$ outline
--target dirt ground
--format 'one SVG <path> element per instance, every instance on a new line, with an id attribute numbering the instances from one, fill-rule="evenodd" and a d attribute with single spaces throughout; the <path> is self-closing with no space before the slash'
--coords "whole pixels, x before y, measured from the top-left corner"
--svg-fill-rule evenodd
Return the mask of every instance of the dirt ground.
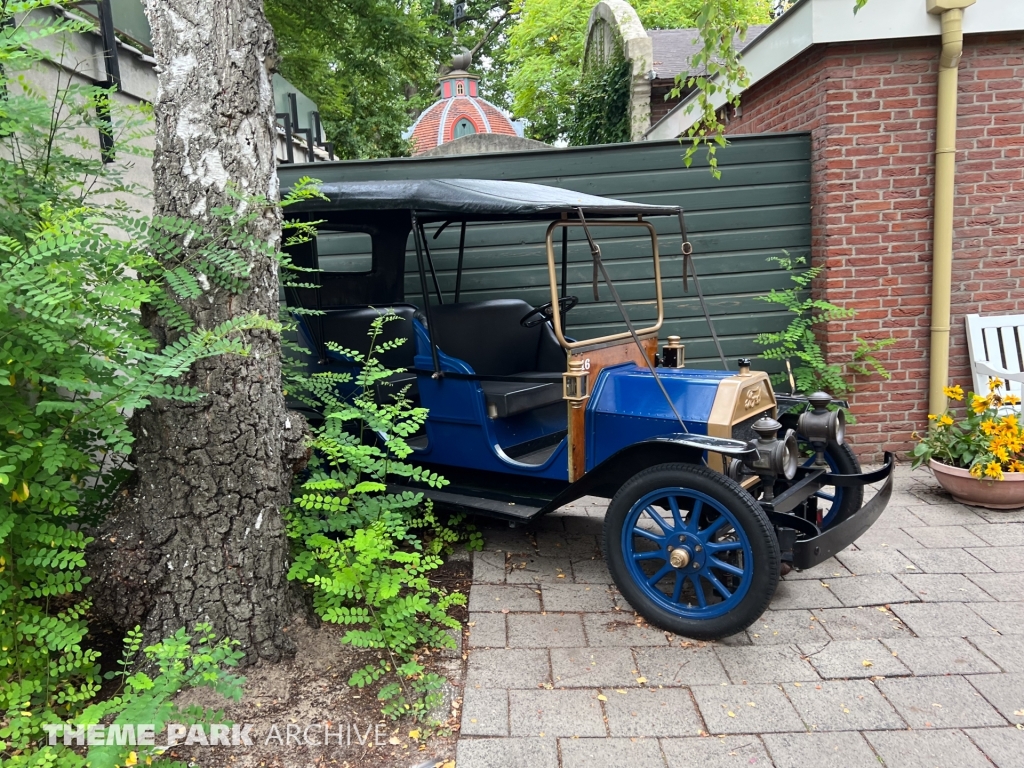
<path id="1" fill-rule="evenodd" d="M 382 717 L 376 694 L 380 685 L 359 690 L 345 684 L 353 671 L 380 657 L 379 651 L 357 650 L 339 643 L 345 629 L 334 625 L 312 626 L 300 617 L 290 628 L 299 650 L 293 660 L 278 664 L 261 664 L 243 671 L 247 679 L 243 699 L 236 704 L 202 688 L 179 696 L 180 705 L 198 704 L 225 711 L 223 720 L 250 727 L 248 734 L 253 746 L 196 746 L 171 748 L 168 755 L 202 768 L 308 768 L 324 766 L 352 768 L 449 768 L 453 767 L 464 664 L 461 637 L 458 650 L 422 656 L 429 670 L 448 677 L 445 701 L 436 713 L 442 727 L 431 730 L 408 719 L 392 721 Z M 447 562 L 431 581 L 468 595 L 472 569 L 467 559 Z M 462 606 L 454 614 L 465 624 L 468 614 Z"/>

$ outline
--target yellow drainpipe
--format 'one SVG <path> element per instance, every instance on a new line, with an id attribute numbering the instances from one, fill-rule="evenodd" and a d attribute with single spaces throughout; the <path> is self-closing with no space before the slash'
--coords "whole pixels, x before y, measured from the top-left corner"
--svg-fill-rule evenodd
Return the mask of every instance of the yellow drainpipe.
<path id="1" fill-rule="evenodd" d="M 958 68 L 963 49 L 963 9 L 973 5 L 976 0 L 926 0 L 928 14 L 941 15 L 942 43 L 938 81 L 933 236 L 933 278 L 932 282 L 929 405 L 929 413 L 938 414 L 945 410 L 948 401 L 942 389 L 949 383 L 949 357 L 953 217 L 955 186 L 955 160 L 957 121 Z"/>

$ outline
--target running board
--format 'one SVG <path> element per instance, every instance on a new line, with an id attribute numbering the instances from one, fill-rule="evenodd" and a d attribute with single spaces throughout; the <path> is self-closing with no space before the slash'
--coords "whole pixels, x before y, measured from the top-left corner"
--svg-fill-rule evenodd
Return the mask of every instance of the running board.
<path id="1" fill-rule="evenodd" d="M 475 489 L 465 489 L 451 488 L 443 490 L 388 484 L 387 493 L 401 493 L 405 492 L 420 493 L 437 504 L 462 512 L 481 515 L 522 523 L 532 520 L 545 508 L 544 499 L 511 496 L 497 499 L 480 496 Z M 455 491 L 467 491 L 462 493 Z"/>

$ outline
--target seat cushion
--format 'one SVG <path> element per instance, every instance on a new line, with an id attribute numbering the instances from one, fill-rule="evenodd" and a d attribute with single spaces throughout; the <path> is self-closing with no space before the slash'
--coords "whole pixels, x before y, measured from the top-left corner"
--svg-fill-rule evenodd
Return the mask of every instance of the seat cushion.
<path id="1" fill-rule="evenodd" d="M 524 328 L 519 322 L 533 307 L 524 301 L 516 299 L 501 299 L 430 307 L 430 325 L 421 309 L 415 316 L 427 329 L 441 351 L 470 365 L 477 374 L 502 376 L 515 375 L 523 371 L 544 371 L 562 373 L 565 369 L 565 356 L 547 325 L 543 323 L 532 328 Z"/>
<path id="2" fill-rule="evenodd" d="M 365 355 L 370 351 L 371 339 L 369 332 L 374 319 L 391 311 L 400 319 L 386 321 L 376 341 L 377 345 L 398 339 L 406 339 L 404 343 L 394 349 L 376 353 L 376 357 L 385 367 L 392 370 L 400 368 L 413 369 L 416 348 L 412 320 L 416 307 L 406 304 L 397 304 L 389 307 L 356 307 L 325 310 L 323 316 L 303 315 L 302 320 L 312 331 L 313 338 L 317 338 L 319 327 L 323 330 L 323 342 L 333 342 L 346 349 L 350 349 Z"/>
<path id="3" fill-rule="evenodd" d="M 480 381 L 485 397 L 489 418 L 503 418 L 560 402 L 562 398 L 562 387 L 561 383 L 541 381 L 536 382 L 522 381 L 511 382 L 503 381 Z M 516 375 L 529 376 L 529 373 Z"/>

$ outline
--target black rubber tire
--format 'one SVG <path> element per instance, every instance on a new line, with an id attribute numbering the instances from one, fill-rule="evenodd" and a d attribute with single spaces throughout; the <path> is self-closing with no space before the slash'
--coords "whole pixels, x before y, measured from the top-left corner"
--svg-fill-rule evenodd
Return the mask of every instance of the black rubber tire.
<path id="1" fill-rule="evenodd" d="M 610 503 L 604 521 L 604 555 L 613 579 L 618 589 L 634 609 L 651 624 L 682 636 L 702 640 L 715 640 L 742 632 L 763 614 L 775 593 L 780 574 L 780 552 L 773 529 L 757 502 L 735 481 L 706 467 L 679 463 L 655 465 L 640 472 L 623 484 Z M 646 494 L 669 486 L 679 486 L 701 492 L 717 500 L 731 512 L 741 524 L 750 542 L 753 555 L 754 573 L 748 592 L 734 609 L 722 616 L 701 620 L 678 616 L 661 607 L 644 594 L 629 575 L 621 543 L 622 528 L 633 505 Z"/>
<path id="2" fill-rule="evenodd" d="M 827 454 L 835 462 L 838 474 L 861 474 L 862 470 L 858 460 L 849 445 L 845 443 L 840 445 L 831 442 L 826 449 Z M 843 488 L 843 497 L 838 514 L 844 517 L 848 514 L 859 510 L 863 505 L 863 486 L 857 486 Z"/>

